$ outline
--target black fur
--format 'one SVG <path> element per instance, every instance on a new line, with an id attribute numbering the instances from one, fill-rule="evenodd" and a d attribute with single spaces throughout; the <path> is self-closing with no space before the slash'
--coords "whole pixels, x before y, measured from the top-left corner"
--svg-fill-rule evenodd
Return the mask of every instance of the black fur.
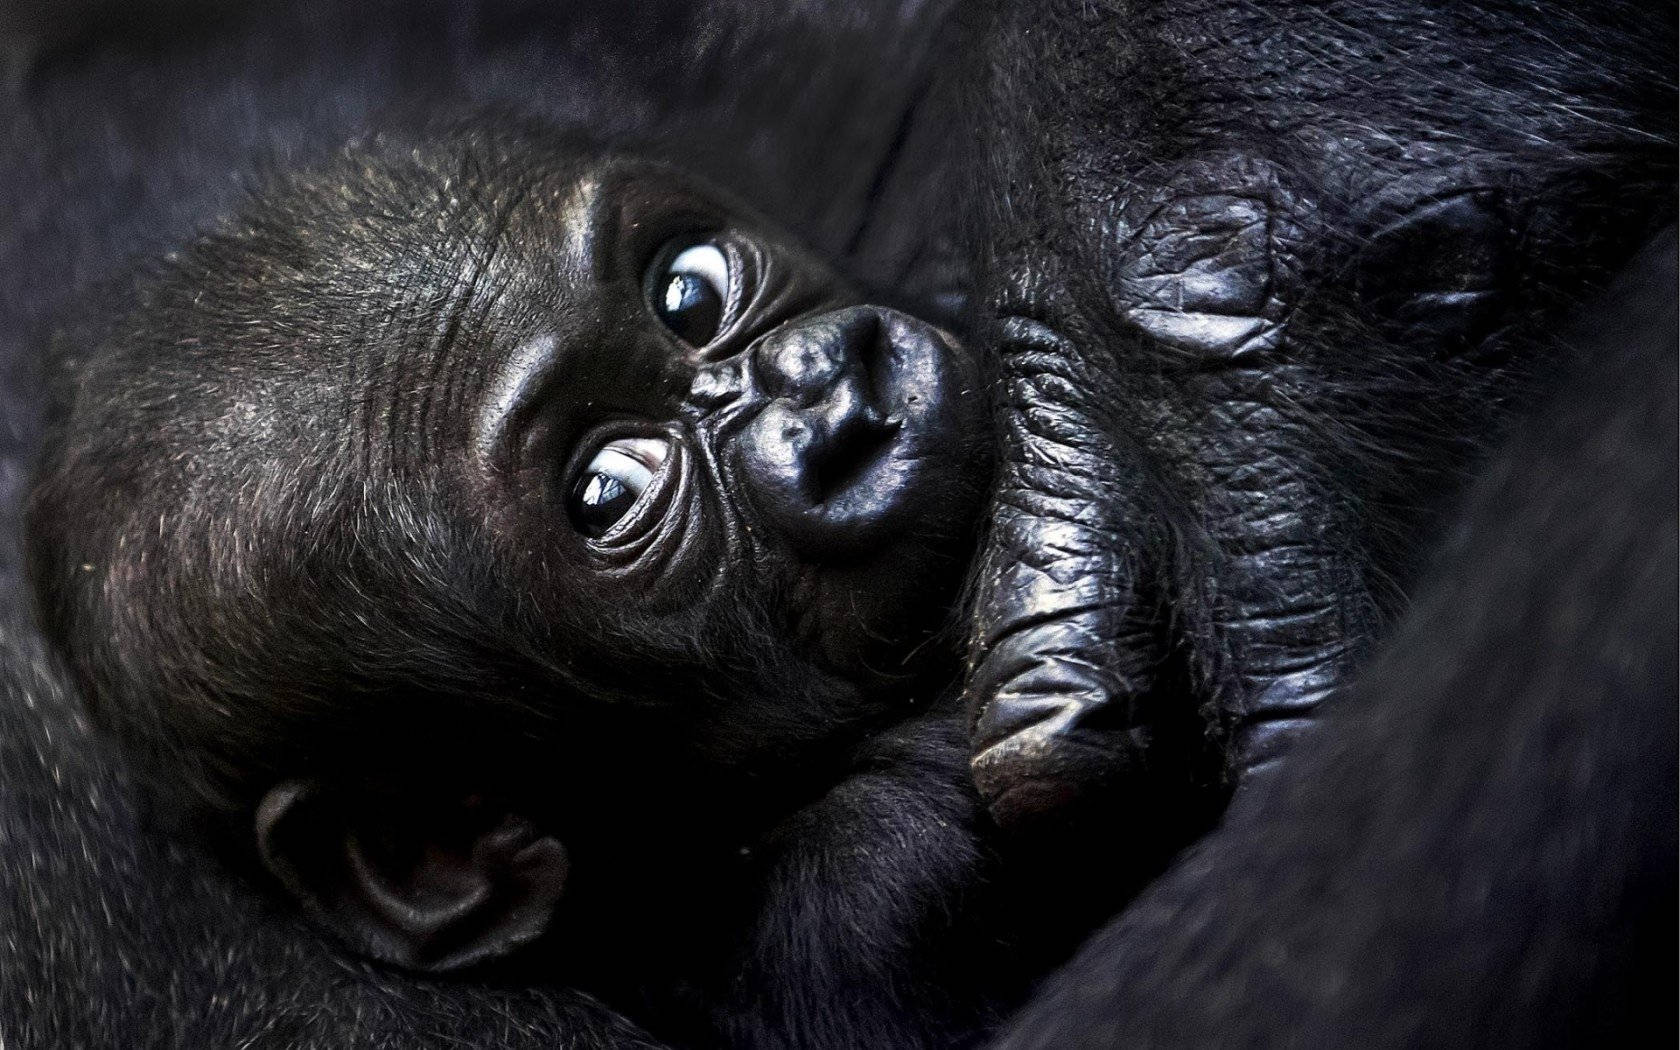
<path id="1" fill-rule="evenodd" d="M 1608 3 L 1575 9 L 1518 5 L 1117 5 L 1025 4 L 1014 22 L 982 28 L 994 84 L 977 127 L 999 122 L 987 190 L 997 306 L 1049 326 L 1017 325 L 1000 364 L 1024 429 L 1075 428 L 1062 458 L 1081 474 L 1061 497 L 1112 500 L 1105 534 L 1067 547 L 1087 560 L 1054 567 L 1111 616 L 1094 629 L 1095 699 L 1134 691 L 1156 735 L 1126 744 L 1174 785 L 1215 779 L 1248 712 L 1242 585 L 1202 526 L 1232 493 L 1183 489 L 1165 454 L 1275 440 L 1346 491 L 1330 499 L 1313 483 L 1289 519 L 1316 514 L 1331 556 L 1306 577 L 1304 598 L 1337 608 L 1355 653 L 1423 564 L 1443 492 L 1478 467 L 1500 428 L 1480 398 L 1526 394 L 1510 351 L 1556 350 L 1540 333 L 1554 309 L 1662 220 L 1672 194 L 1672 9 Z M 1536 851 L 1549 820 L 1585 836 L 1635 828 L 1641 802 L 1672 832 L 1672 727 L 1653 713 L 1673 692 L 1672 653 L 1609 719 L 1586 718 L 1558 693 L 1479 678 L 1479 665 L 1415 703 L 1452 714 L 1490 689 L 1515 695 L 1510 719 L 1481 729 L 1526 740 L 1522 712 L 1536 712 L 1541 753 L 1583 778 L 1579 796 L 1516 774 L 1493 790 L 1475 776 L 1486 738 L 1421 735 L 1434 724 L 1374 712 L 1412 701 L 1405 681 L 1380 676 L 1348 700 L 1347 747 L 1313 733 L 1300 763 L 1238 803 L 1228 828 L 1183 862 L 1024 1017 L 1016 1038 L 1029 1045 L 1109 1043 L 1123 1026 L 1157 1042 L 1265 1042 L 1291 1033 L 1455 1040 L 1465 1030 L 1537 1043 L 1550 1034 L 1505 1000 L 1510 987 L 1543 989 L 1535 1017 L 1588 1027 L 1618 1001 L 1572 999 L 1571 976 L 1597 991 L 1630 972 L 1619 944 L 1650 885 L 1672 902 L 1672 838 L 1632 831 L 1583 907 L 1557 890 L 1596 874 L 1586 850 Z M 927 39 L 889 19 L 814 55 L 880 54 L 886 100 L 824 103 L 835 81 L 748 34 L 682 32 L 709 19 L 786 30 L 702 5 L 637 5 L 650 14 L 596 35 L 550 36 L 534 6 L 486 4 L 461 16 L 422 5 L 361 15 L 310 7 L 283 28 L 242 15 L 111 43 L 94 29 L 6 51 L 8 193 L 17 195 L 17 235 L 2 244 L 5 366 L 28 373 L 26 349 L 133 258 L 163 250 L 239 195 L 222 176 L 271 153 L 286 164 L 381 120 L 384 102 L 520 100 L 562 124 L 672 131 L 694 117 L 656 101 L 674 84 L 716 104 L 702 140 L 738 146 L 770 107 L 790 106 L 811 136 L 848 126 L 852 106 L 904 113 L 901 137 L 732 156 L 682 152 L 865 273 L 899 273 L 929 307 L 953 286 L 935 243 L 870 254 L 946 191 L 914 158 L 949 125 L 925 121 L 923 65 L 903 58 Z M 6 635 L 0 867 L 10 885 L 0 946 L 0 1035 L 11 1045 L 552 1045 L 636 1045 L 628 1027 L 574 992 L 431 983 L 347 963 L 290 919 L 265 911 L 200 856 L 137 825 L 120 761 L 78 723 L 58 669 L 23 627 Z M 1217 384 L 1226 368 L 1195 359 L 1207 343 L 1161 337 L 1163 318 L 1129 315 L 1159 242 L 1110 256 L 1151 218 L 1125 212 L 1170 167 L 1200 200 L 1227 188 L 1272 210 L 1260 249 L 1284 243 L 1262 296 L 1231 290 L 1256 323 L 1238 343 L 1266 364 L 1227 373 L 1276 397 L 1283 423 L 1250 429 L 1184 412 L 1175 383 Z M 1664 501 L 1605 491 L 1597 531 L 1552 518 L 1572 497 L 1535 491 L 1549 462 L 1529 444 L 1498 462 L 1564 564 L 1620 564 L 1643 530 L 1665 527 L 1649 566 L 1672 570 L 1672 477 L 1647 463 Z M 1557 587 L 1582 603 L 1528 602 L 1551 575 L 1494 543 L 1507 519 L 1483 506 L 1465 543 L 1490 560 L 1466 586 L 1506 610 L 1554 607 L 1621 612 L 1588 578 Z M 1520 887 L 1512 922 L 1544 950 L 1513 949 L 1510 924 L 1437 907 L 1417 871 L 1465 858 L 1457 886 L 1475 902 L 1482 885 Z M 1384 666 L 1425 676 L 1432 653 L 1486 644 L 1422 606 Z M 1623 594 L 1647 616 L 1560 638 L 1672 636 L 1672 609 L 1630 568 Z M 37 399 L 8 385 L 2 466 L 32 445 Z M 1492 163 L 1495 191 L 1416 181 L 1468 157 Z M 742 1035 L 817 1001 L 780 986 L 770 1009 L 728 1022 Z M 1071 783 L 1111 776 L 1112 726 L 1096 719 L 1096 762 L 1070 761 Z M 885 784 L 878 798 L 937 817 L 953 795 Z M 1369 944 L 1336 939 L 1343 918 L 1419 964 L 1375 967 Z M 1421 773 L 1444 748 L 1462 763 L 1439 796 Z M 1469 275 L 1516 299 L 1441 298 Z M 1533 660 L 1534 680 L 1577 673 L 1602 688 L 1580 662 Z M 1594 398 L 1556 439 L 1571 445 L 1607 407 Z M 1324 375 L 1295 367 L 1334 346 L 1356 347 Z M 843 970 L 816 968 L 812 986 L 847 1002 Z M 1470 960 L 1522 977 L 1476 986 Z M 1141 345 L 1173 353 L 1106 374 Z M 1317 838 L 1316 803 L 1350 833 Z M 1127 413 L 1074 411 L 1095 390 Z M 608 37 L 630 39 L 626 61 L 600 63 Z M 1442 360 L 1415 362 L 1389 350 L 1428 343 Z M 1374 814 L 1395 814 L 1391 839 L 1362 826 Z M 1016 612 L 1008 588 L 982 636 Z M 1551 737 L 1579 727 L 1587 746 L 1554 748 Z M 1347 528 L 1361 500 L 1386 512 Z M 1517 869 L 1556 856 L 1556 878 Z M 1318 157 L 1303 133 L 1335 128 Z M 994 570 L 1014 557 L 999 525 Z M 791 861 L 796 885 L 828 878 Z M 861 153 L 864 176 L 832 159 Z M 1630 642 L 1629 667 L 1655 653 Z M 1588 234 L 1609 213 L 1612 235 Z"/>
<path id="2" fill-rule="evenodd" d="M 480 1046 L 551 1047 L 561 1040 L 580 1047 L 655 1047 L 664 1045 L 599 1003 L 573 990 L 423 980 L 347 958 L 290 912 L 274 909 L 207 855 L 161 833 L 137 803 L 137 786 L 109 738 L 92 731 L 57 659 L 45 651 L 14 608 L 0 628 L 0 842 L 8 884 L 0 899 L 0 1034 L 9 1046 L 24 1048 L 184 1047 L 381 1048 Z"/>

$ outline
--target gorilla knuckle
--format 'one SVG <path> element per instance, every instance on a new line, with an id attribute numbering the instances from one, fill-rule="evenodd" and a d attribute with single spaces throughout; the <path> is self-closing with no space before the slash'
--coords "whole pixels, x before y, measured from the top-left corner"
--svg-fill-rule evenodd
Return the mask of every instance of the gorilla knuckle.
<path id="1" fill-rule="evenodd" d="M 1127 662 L 1110 658 L 1119 614 L 1114 606 L 1100 602 L 1057 617 L 1016 624 L 977 668 L 969 687 L 972 733 L 977 748 L 971 766 L 977 786 L 996 820 L 1005 824 L 1023 823 L 1143 764 L 1149 748 L 1149 730 L 1138 717 L 1135 698 L 1144 691 L 1144 684 L 1121 671 Z"/>
<path id="2" fill-rule="evenodd" d="M 1141 555 L 1118 535 L 1095 531 L 1081 521 L 1058 518 L 1035 503 L 1002 514 L 1008 522 L 987 549 L 966 691 L 976 752 L 971 771 L 996 820 L 1022 824 L 1143 764 L 1151 741 L 1139 699 L 1148 692 L 1160 659 L 1158 640 L 1135 587 Z"/>
<path id="3" fill-rule="evenodd" d="M 1377 200 L 1353 225 L 1366 231 L 1348 267 L 1348 283 L 1367 314 L 1378 318 L 1387 335 L 1399 344 L 1427 348 L 1435 358 L 1485 360 L 1498 356 L 1499 332 L 1508 318 L 1519 281 L 1516 222 L 1505 193 L 1472 173 L 1454 172 L 1403 185 Z"/>
<path id="4" fill-rule="evenodd" d="M 1111 305 L 1124 325 L 1147 339 L 1171 360 L 1196 366 L 1246 364 L 1280 345 L 1301 290 L 1305 206 L 1278 164 L 1241 154 L 1207 156 L 1179 169 L 1153 190 L 1124 205 L 1114 223 L 1113 247 L 1102 258 Z"/>

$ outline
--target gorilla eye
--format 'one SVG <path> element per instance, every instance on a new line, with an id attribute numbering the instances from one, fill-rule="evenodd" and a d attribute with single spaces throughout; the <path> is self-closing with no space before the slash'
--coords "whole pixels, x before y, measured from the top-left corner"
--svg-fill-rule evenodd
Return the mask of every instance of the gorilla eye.
<path id="1" fill-rule="evenodd" d="M 664 325 L 691 347 L 702 347 L 710 343 L 720 331 L 729 305 L 731 287 L 729 258 L 714 242 L 702 242 L 683 249 L 674 254 L 664 253 L 649 277 L 652 310 Z"/>
<path id="2" fill-rule="evenodd" d="M 573 486 L 568 503 L 568 511 L 577 530 L 586 537 L 593 539 L 602 536 L 627 516 L 665 462 L 670 451 L 665 440 L 653 438 L 624 438 L 607 442 L 593 455 Z"/>

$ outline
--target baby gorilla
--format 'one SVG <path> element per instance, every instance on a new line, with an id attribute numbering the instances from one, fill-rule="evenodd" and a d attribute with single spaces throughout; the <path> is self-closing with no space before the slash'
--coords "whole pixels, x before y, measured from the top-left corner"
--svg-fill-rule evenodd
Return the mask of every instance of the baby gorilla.
<path id="1" fill-rule="evenodd" d="M 44 618 L 98 715 L 152 773 L 165 805 L 271 876 L 301 907 L 360 954 L 434 971 L 518 957 L 625 1003 L 700 1001 L 729 1042 L 901 1046 L 951 1039 L 985 1019 L 987 994 L 961 984 L 1008 968 L 976 961 L 999 933 L 972 918 L 993 883 L 958 714 L 937 700 L 957 672 L 940 632 L 970 554 L 986 462 L 985 408 L 972 364 L 948 335 L 916 318 L 868 304 L 826 265 L 667 169 L 597 156 L 533 130 L 476 130 L 361 144 L 256 196 L 244 211 L 174 256 L 117 321 L 68 361 L 66 397 L 32 501 L 32 570 Z"/>

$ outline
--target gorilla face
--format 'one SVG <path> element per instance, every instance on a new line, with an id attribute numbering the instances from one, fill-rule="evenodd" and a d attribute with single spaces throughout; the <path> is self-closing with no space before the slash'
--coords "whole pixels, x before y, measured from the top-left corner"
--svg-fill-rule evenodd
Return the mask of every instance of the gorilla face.
<path id="1" fill-rule="evenodd" d="M 826 266 L 707 191 L 648 163 L 593 160 L 536 132 L 474 129 L 409 143 L 375 142 L 260 193 L 243 212 L 175 257 L 78 368 L 34 495 L 32 567 L 45 618 L 100 717 L 168 773 L 165 791 L 256 824 L 259 852 L 292 892 L 365 951 L 417 966 L 460 965 L 529 937 L 545 920 L 573 855 L 582 883 L 617 868 L 669 869 L 644 854 L 669 831 L 720 852 L 821 784 L 847 746 L 953 674 L 947 647 L 925 645 L 941 625 L 968 557 L 985 472 L 983 412 L 971 362 L 945 332 L 872 304 Z M 393 884 L 433 895 L 441 880 L 468 901 L 501 900 L 466 934 L 452 917 L 444 948 L 417 906 L 386 907 Z M 460 870 L 480 873 L 500 890 L 475 896 Z"/>
<path id="2" fill-rule="evenodd" d="M 906 650 L 928 625 L 925 588 L 959 564 L 932 551 L 934 544 L 962 537 L 973 517 L 979 393 L 967 360 L 944 332 L 902 313 L 860 303 L 858 294 L 813 258 L 724 209 L 668 172 L 621 163 L 591 170 L 554 193 L 555 214 L 530 216 L 534 225 L 551 228 L 547 256 L 519 263 L 518 272 L 537 275 L 512 308 L 523 317 L 555 316 L 500 355 L 473 417 L 466 487 L 493 512 L 493 529 L 527 565 L 534 591 L 558 619 L 582 610 L 641 636 L 590 644 L 588 656 L 635 680 L 651 652 L 664 654 L 750 612 L 763 621 L 753 640 L 873 690 L 882 687 L 881 660 Z M 526 252 L 544 236 L 520 218 L 503 234 Z"/>

